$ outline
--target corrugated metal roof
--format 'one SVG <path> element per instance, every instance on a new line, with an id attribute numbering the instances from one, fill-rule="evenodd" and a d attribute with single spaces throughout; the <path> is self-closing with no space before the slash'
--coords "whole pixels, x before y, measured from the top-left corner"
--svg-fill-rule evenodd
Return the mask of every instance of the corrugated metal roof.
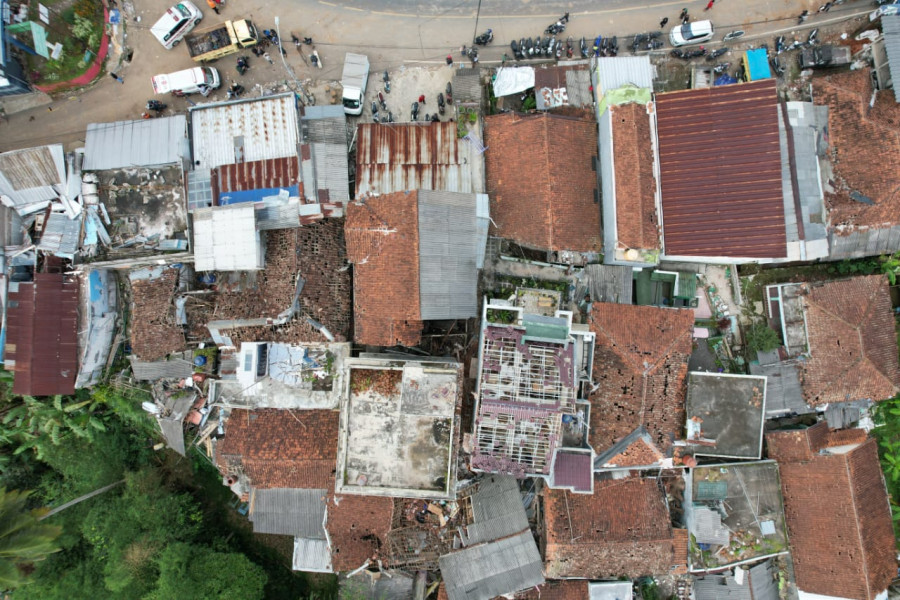
<path id="1" fill-rule="evenodd" d="M 449 192 L 419 191 L 418 196 L 420 304 L 421 318 L 427 320 L 469 318 L 478 315 L 477 283 L 478 275 L 477 266 L 479 235 L 476 219 L 476 195 Z"/>
<path id="2" fill-rule="evenodd" d="M 102 123 L 92 123 L 87 126 L 83 170 L 88 171 L 114 169 L 133 167 L 148 167 L 179 163 L 185 155 L 187 148 L 187 121 L 185 115 L 176 115 L 171 117 Z"/>
<path id="3" fill-rule="evenodd" d="M 701 543 L 719 545 L 728 545 L 730 541 L 730 534 L 728 529 L 722 524 L 721 515 L 713 510 L 705 506 L 699 506 L 693 508 L 693 522 L 690 532 L 695 538 L 697 543 Z"/>
<path id="4" fill-rule="evenodd" d="M 356 189 L 356 197 L 414 190 L 440 190 L 472 194 L 475 190 L 472 180 L 472 164 L 478 159 L 468 144 L 461 143 L 457 136 L 456 124 L 452 122 L 426 123 L 381 124 L 367 123 L 358 125 Z"/>
<path id="5" fill-rule="evenodd" d="M 586 286 L 592 301 L 613 303 L 632 304 L 633 284 L 633 271 L 631 267 L 611 265 L 590 264 L 585 267 L 585 272 L 587 276 Z"/>
<path id="6" fill-rule="evenodd" d="M 702 578 L 694 578 L 693 589 L 695 600 L 753 600 L 751 594 L 750 585 L 746 582 L 742 585 L 737 584 L 732 575 L 720 575 L 712 574 Z"/>
<path id="7" fill-rule="evenodd" d="M 570 488 L 576 492 L 591 492 L 593 488 L 593 465 L 590 452 L 579 452 L 558 450 L 554 462 L 552 476 L 552 484 L 554 488 Z"/>
<path id="8" fill-rule="evenodd" d="M 466 527 L 466 531 L 462 536 L 467 546 L 499 539 L 521 532 L 529 527 L 517 481 L 512 475 L 490 475 L 479 481 L 477 490 L 471 498 L 474 522 Z"/>
<path id="9" fill-rule="evenodd" d="M 0 205 L 0 246 L 16 246 L 22 244 L 24 240 L 24 230 L 22 217 L 14 210 L 6 206 Z"/>
<path id="10" fill-rule="evenodd" d="M 884 15 L 881 18 L 885 50 L 888 58 L 888 65 L 891 75 L 891 79 L 895 84 L 900 83 L 900 15 Z M 900 96 L 900 94 L 895 94 L 895 96 Z"/>
<path id="11" fill-rule="evenodd" d="M 346 149 L 348 142 L 346 117 L 341 104 L 336 105 L 305 107 L 302 119 L 303 143 L 325 143 L 342 144 Z"/>
<path id="12" fill-rule="evenodd" d="M 300 170 L 298 157 L 294 155 L 289 157 L 244 162 L 233 164 L 222 165 L 212 170 L 212 185 L 213 197 L 218 198 L 221 193 L 251 190 L 279 188 L 289 188 L 297 185 L 300 180 Z"/>
<path id="13" fill-rule="evenodd" d="M 174 358 L 170 360 L 152 361 L 142 361 L 131 355 L 130 360 L 134 378 L 141 381 L 154 381 L 162 379 L 179 379 L 189 377 L 193 374 L 193 366 L 190 361 L 180 358 Z"/>
<path id="14" fill-rule="evenodd" d="M 314 162 L 316 201 L 320 202 L 343 203 L 349 202 L 350 198 L 349 173 L 349 166 L 347 148 L 345 143 L 331 143 L 318 142 L 311 144 L 312 158 Z M 327 196 L 323 196 L 322 191 L 327 192 Z"/>
<path id="15" fill-rule="evenodd" d="M 216 270 L 224 271 L 260 270 L 264 265 L 262 241 L 256 225 L 256 213 L 253 204 L 234 204 L 229 206 L 197 209 L 193 214 L 194 226 L 195 269 L 199 272 Z"/>
<path id="16" fill-rule="evenodd" d="M 14 362 L 15 379 L 12 390 L 14 394 L 39 396 L 74 393 L 74 384 L 77 373 L 77 331 L 78 283 L 65 279 L 62 274 L 36 273 L 33 282 L 18 284 L 18 291 L 10 291 L 8 296 L 9 306 L 7 312 L 7 338 L 4 357 L 7 362 Z"/>
<path id="17" fill-rule="evenodd" d="M 481 73 L 479 68 L 461 68 L 453 70 L 452 89 L 452 95 L 455 103 L 481 103 L 484 90 L 481 81 Z"/>
<path id="18" fill-rule="evenodd" d="M 775 567 L 771 559 L 750 568 L 749 572 L 752 595 L 753 600 L 777 600 L 780 596 L 777 583 L 776 585 Z"/>
<path id="19" fill-rule="evenodd" d="M 299 139 L 298 116 L 295 97 L 292 92 L 279 95 L 240 101 L 194 107 L 190 109 L 193 156 L 196 166 L 208 169 L 231 163 L 296 156 Z"/>
<path id="20" fill-rule="evenodd" d="M 166 441 L 167 446 L 182 456 L 186 456 L 186 450 L 184 442 L 184 433 L 182 421 L 178 421 L 169 419 L 159 419 L 158 421 L 163 436 Z"/>
<path id="21" fill-rule="evenodd" d="M 597 90 L 601 95 L 607 91 L 615 89 L 625 85 L 629 85 L 646 89 L 653 89 L 654 70 L 648 55 L 629 57 L 603 57 L 597 58 Z"/>
<path id="22" fill-rule="evenodd" d="M 63 258 L 73 258 L 79 247 L 82 220 L 80 216 L 75 219 L 70 219 L 63 213 L 51 213 L 45 221 L 43 230 L 37 248 Z"/>
<path id="23" fill-rule="evenodd" d="M 65 188 L 66 174 L 65 156 L 62 145 L 56 144 L 7 152 L 0 154 L 0 195 L 9 198 L 9 204 L 21 214 L 26 214 L 44 207 L 50 201 L 56 199 Z"/>
<path id="24" fill-rule="evenodd" d="M 815 411 L 806 404 L 803 397 L 798 365 L 794 363 L 784 362 L 762 365 L 750 363 L 750 374 L 766 376 L 766 418 L 771 418 L 793 414 L 807 414 Z"/>
<path id="25" fill-rule="evenodd" d="M 292 569 L 296 571 L 302 571 L 326 573 L 332 573 L 333 571 L 331 560 L 331 551 L 327 540 L 321 539 L 313 539 L 294 537 L 294 550 L 292 564 Z"/>
<path id="26" fill-rule="evenodd" d="M 257 228 L 261 231 L 283 229 L 298 228 L 300 225 L 299 209 L 300 205 L 298 200 L 294 199 L 292 201 L 282 204 L 270 204 L 257 207 Z"/>
<path id="27" fill-rule="evenodd" d="M 324 525 L 326 506 L 325 500 L 328 493 L 325 489 L 270 488 L 272 489 L 254 489 L 251 494 L 249 519 L 253 524 L 253 532 L 259 533 L 296 536 L 300 538 L 326 540 Z"/>
<path id="28" fill-rule="evenodd" d="M 589 600 L 633 600 L 632 581 L 626 581 L 624 582 L 591 582 L 588 584 L 589 590 Z"/>
<path id="29" fill-rule="evenodd" d="M 781 175 L 781 163 L 775 79 L 756 82 L 660 94 L 656 96 L 665 255 L 672 256 L 750 258 L 783 258 L 787 256 L 786 234 Z"/>
<path id="30" fill-rule="evenodd" d="M 542 560 L 531 532 L 527 531 L 500 541 L 477 546 L 442 556 L 439 563 L 449 600 L 488 600 L 497 596 L 518 591 L 544 583 Z"/>

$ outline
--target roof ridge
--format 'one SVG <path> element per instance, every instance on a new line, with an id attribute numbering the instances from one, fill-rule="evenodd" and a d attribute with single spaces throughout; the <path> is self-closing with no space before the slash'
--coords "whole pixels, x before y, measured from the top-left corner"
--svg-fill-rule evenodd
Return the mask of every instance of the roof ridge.
<path id="1" fill-rule="evenodd" d="M 869 580 L 867 566 L 867 558 L 865 548 L 859 523 L 859 514 L 857 506 L 856 491 L 853 478 L 851 471 L 849 459 L 853 451 L 841 455 L 844 463 L 851 500 L 853 507 L 853 513 L 854 517 L 853 521 L 857 539 L 862 557 L 862 572 L 866 590 L 866 596 L 867 600 L 872 597 Z"/>
<path id="2" fill-rule="evenodd" d="M 552 207 L 554 201 L 553 194 L 552 177 L 550 176 L 552 172 L 552 167 L 549 138 L 550 134 L 549 119 L 549 112 L 545 111 L 542 119 L 543 129 L 544 129 L 542 142 L 544 153 L 546 160 L 546 184 L 547 194 L 551 199 L 546 205 L 546 212 L 549 235 L 548 245 L 550 249 L 554 248 L 555 227 L 554 218 Z"/>

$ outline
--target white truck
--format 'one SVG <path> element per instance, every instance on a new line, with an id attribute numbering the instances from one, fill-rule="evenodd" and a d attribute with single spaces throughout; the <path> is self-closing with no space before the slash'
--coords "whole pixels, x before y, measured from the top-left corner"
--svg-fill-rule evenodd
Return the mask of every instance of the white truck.
<path id="1" fill-rule="evenodd" d="M 346 114 L 356 116 L 362 114 L 364 106 L 364 98 L 369 72 L 369 62 L 367 56 L 359 54 L 347 53 L 343 70 L 342 81 L 343 92 L 342 97 L 342 103 Z"/>

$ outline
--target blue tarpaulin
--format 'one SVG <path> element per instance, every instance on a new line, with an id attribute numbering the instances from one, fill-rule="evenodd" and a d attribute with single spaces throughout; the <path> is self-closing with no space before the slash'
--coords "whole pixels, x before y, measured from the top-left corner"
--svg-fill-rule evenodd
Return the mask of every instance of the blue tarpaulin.
<path id="1" fill-rule="evenodd" d="M 295 185 L 287 188 L 268 188 L 252 190 L 225 192 L 220 193 L 218 199 L 219 206 L 225 206 L 231 204 L 251 202 L 261 202 L 265 197 L 278 196 L 281 189 L 286 189 L 292 197 L 299 196 L 299 186 Z"/>
<path id="2" fill-rule="evenodd" d="M 745 69 L 747 75 L 747 81 L 753 81 L 771 78 L 771 73 L 766 50 L 762 48 L 745 51 L 744 63 Z"/>
<path id="3" fill-rule="evenodd" d="M 723 74 L 714 81 L 714 86 L 719 86 L 733 84 L 737 83 L 737 79 L 727 74 Z"/>

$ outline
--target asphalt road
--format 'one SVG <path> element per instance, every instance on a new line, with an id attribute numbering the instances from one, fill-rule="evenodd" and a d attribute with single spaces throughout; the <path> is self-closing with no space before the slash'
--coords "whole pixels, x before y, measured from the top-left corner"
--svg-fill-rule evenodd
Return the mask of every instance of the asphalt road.
<path id="1" fill-rule="evenodd" d="M 203 28 L 228 19 L 249 18 L 261 29 L 272 28 L 278 15 L 282 37 L 289 39 L 291 30 L 313 38 L 325 68 L 311 69 L 288 42 L 286 61 L 300 81 L 339 81 L 344 53 L 350 51 L 368 54 L 373 71 L 404 69 L 416 66 L 441 64 L 450 50 L 459 61 L 459 47 L 474 38 L 478 1 L 416 2 L 409 0 L 262 0 L 244 8 L 243 0 L 227 0 L 221 15 L 215 15 L 202 0 L 193 0 L 204 13 Z M 660 19 L 668 17 L 672 26 L 682 8 L 688 8 L 694 19 L 710 18 L 720 33 L 740 27 L 751 35 L 794 28 L 797 14 L 806 9 L 815 12 L 819 0 L 718 0 L 712 10 L 705 13 L 706 0 L 665 0 L 650 2 L 627 0 L 560 1 L 556 0 L 482 0 L 477 30 L 494 29 L 495 43 L 481 52 L 481 64 L 497 63 L 512 39 L 543 34 L 543 29 L 565 12 L 570 12 L 570 21 L 565 36 L 594 38 L 597 34 L 623 37 L 658 28 Z M 134 50 L 132 63 L 119 66 L 120 55 L 111 56 L 106 71 L 116 70 L 126 81 L 121 85 L 105 75 L 86 89 L 57 96 L 49 107 L 45 106 L 9 115 L 9 122 L 0 124 L 0 151 L 56 142 L 65 143 L 67 151 L 82 144 L 87 123 L 139 118 L 147 99 L 152 98 L 151 76 L 195 66 L 183 45 L 167 52 L 149 33 L 149 28 L 173 0 L 121 0 L 127 18 L 125 46 Z M 227 86 L 235 78 L 254 94 L 262 93 L 262 87 L 289 77 L 274 51 L 274 66 L 250 54 L 251 70 L 242 78 L 236 73 L 234 55 L 215 62 Z M 857 0 L 810 19 L 807 25 L 844 20 L 847 16 L 872 9 L 870 0 Z M 174 111 L 185 111 L 189 105 L 185 99 L 163 97 Z M 224 99 L 224 89 L 208 98 L 192 97 L 197 102 Z"/>

